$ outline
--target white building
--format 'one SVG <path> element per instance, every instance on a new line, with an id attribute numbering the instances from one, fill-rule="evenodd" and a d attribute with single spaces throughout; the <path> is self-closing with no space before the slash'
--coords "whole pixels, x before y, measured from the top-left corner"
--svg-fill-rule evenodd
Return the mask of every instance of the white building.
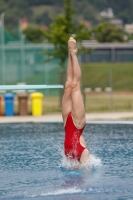
<path id="1" fill-rule="evenodd" d="M 133 23 L 131 24 L 126 24 L 125 27 L 125 31 L 130 34 L 133 34 Z"/>
<path id="2" fill-rule="evenodd" d="M 108 8 L 100 12 L 100 15 L 104 18 L 110 18 L 110 19 L 114 17 L 113 9 L 112 8 Z"/>

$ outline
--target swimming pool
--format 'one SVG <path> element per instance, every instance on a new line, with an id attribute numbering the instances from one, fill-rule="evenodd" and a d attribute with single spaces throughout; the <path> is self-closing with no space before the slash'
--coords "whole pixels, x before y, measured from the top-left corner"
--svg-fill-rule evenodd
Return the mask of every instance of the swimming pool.
<path id="1" fill-rule="evenodd" d="M 62 123 L 15 123 L 11 124 L 0 124 L 0 199 L 5 200 L 23 199 L 43 200 L 43 199 L 50 200 L 96 200 L 113 199 L 126 200 L 133 199 L 133 124 L 87 124 L 84 132 L 84 136 L 91 154 L 90 161 L 92 167 L 88 170 L 82 168 L 78 170 L 72 170 L 63 156 L 63 143 L 64 135 Z"/>

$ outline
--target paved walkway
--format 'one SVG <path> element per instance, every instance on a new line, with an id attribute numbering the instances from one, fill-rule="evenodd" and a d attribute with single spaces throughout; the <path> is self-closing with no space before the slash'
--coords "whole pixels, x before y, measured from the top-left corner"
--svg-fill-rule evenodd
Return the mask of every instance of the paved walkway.
<path id="1" fill-rule="evenodd" d="M 46 114 L 48 115 L 38 116 L 16 116 L 8 117 L 4 116 L 0 117 L 0 123 L 6 123 L 28 122 L 62 122 L 62 118 L 61 114 Z M 133 112 L 111 112 L 109 113 L 86 113 L 86 119 L 87 121 L 92 120 L 92 121 L 99 120 L 121 120 L 132 119 L 133 122 Z"/>

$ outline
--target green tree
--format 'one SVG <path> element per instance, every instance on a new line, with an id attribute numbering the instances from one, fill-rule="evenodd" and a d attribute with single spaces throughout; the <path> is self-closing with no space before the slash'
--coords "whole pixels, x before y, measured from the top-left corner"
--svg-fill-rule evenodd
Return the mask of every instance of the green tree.
<path id="1" fill-rule="evenodd" d="M 72 34 L 76 34 L 75 35 L 77 42 L 82 43 L 80 42 L 84 39 L 88 39 L 90 36 L 90 32 L 82 25 L 75 25 L 73 21 L 73 18 L 75 11 L 72 7 L 72 4 L 73 0 L 64 0 L 64 14 L 61 14 L 56 17 L 46 33 L 46 38 L 47 36 L 48 41 L 54 45 L 54 50 L 51 52 L 48 51 L 44 53 L 50 56 L 50 57 L 55 58 L 59 60 L 59 63 L 62 69 L 59 73 L 59 83 L 64 85 L 65 84 L 66 74 L 66 63 L 68 56 L 68 47 L 67 43 L 69 38 Z M 60 107 L 61 105 L 61 101 L 63 93 L 63 90 L 60 90 Z M 80 49 L 84 50 L 84 49 L 80 44 Z"/>
<path id="2" fill-rule="evenodd" d="M 45 32 L 42 28 L 38 27 L 34 27 L 30 26 L 23 31 L 23 32 L 26 36 L 27 39 L 31 42 L 35 43 L 39 43 L 43 41 L 45 37 Z"/>
<path id="3" fill-rule="evenodd" d="M 100 24 L 99 25 L 94 31 L 96 34 L 96 39 L 100 42 L 124 42 L 124 35 L 123 30 L 114 24 L 109 22 L 104 22 Z"/>
<path id="4" fill-rule="evenodd" d="M 55 48 L 54 49 L 52 52 L 44 52 L 48 55 L 58 59 L 59 61 L 60 66 L 64 69 L 65 69 L 68 51 L 67 42 L 70 36 L 74 34 L 76 38 L 77 42 L 81 43 L 82 40 L 89 39 L 91 34 L 90 31 L 87 30 L 85 26 L 81 25 L 75 25 L 73 21 L 73 17 L 75 13 L 75 11 L 72 6 L 73 0 L 64 0 L 64 14 L 61 14 L 56 17 L 53 22 L 50 26 L 47 32 L 46 31 L 46 36 L 49 42 L 53 44 Z M 81 51 L 85 50 L 83 47 L 79 47 L 83 50 Z"/>

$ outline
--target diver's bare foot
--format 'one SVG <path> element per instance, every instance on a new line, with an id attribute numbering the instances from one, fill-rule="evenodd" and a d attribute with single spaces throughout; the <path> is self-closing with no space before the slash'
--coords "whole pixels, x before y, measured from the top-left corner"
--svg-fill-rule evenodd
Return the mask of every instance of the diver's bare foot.
<path id="1" fill-rule="evenodd" d="M 77 53 L 76 40 L 72 37 L 70 37 L 68 43 L 68 50 L 71 55 Z"/>

